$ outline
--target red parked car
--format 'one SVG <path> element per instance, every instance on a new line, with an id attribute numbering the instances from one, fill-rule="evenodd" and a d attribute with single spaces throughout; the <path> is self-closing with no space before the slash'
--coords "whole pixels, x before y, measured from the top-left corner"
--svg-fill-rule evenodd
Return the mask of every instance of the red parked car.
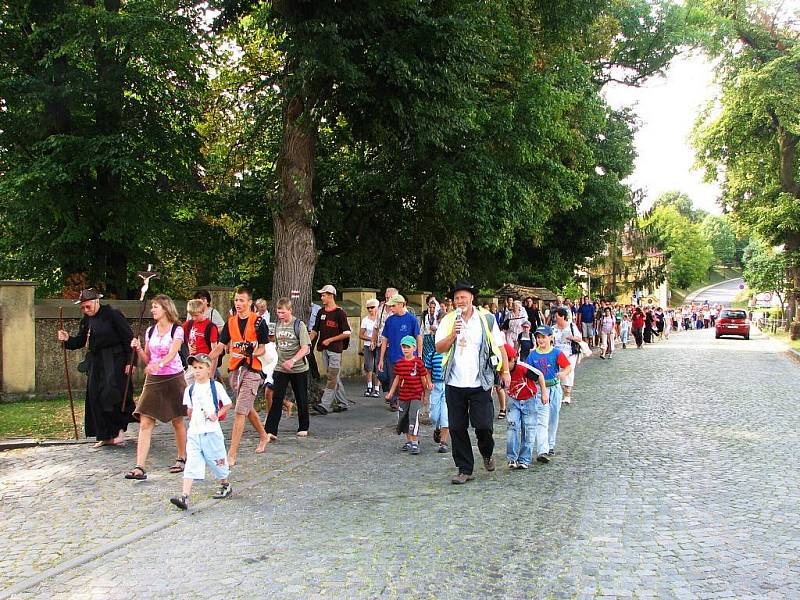
<path id="1" fill-rule="evenodd" d="M 720 315 L 716 322 L 716 338 L 718 339 L 724 335 L 731 335 L 742 336 L 747 340 L 750 336 L 750 323 L 746 311 L 737 309 L 726 309 L 721 311 Z"/>

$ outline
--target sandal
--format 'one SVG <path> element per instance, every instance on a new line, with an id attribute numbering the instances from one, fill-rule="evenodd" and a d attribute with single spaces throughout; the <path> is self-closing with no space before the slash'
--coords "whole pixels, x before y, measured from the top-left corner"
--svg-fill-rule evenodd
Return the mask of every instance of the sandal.
<path id="1" fill-rule="evenodd" d="M 497 418 L 500 420 L 505 419 L 506 415 L 506 411 L 504 410 L 500 410 Z"/>
<path id="2" fill-rule="evenodd" d="M 186 458 L 177 458 L 175 464 L 169 468 L 169 472 L 175 474 L 183 472 L 186 462 Z"/>
<path id="3" fill-rule="evenodd" d="M 137 465 L 123 476 L 127 479 L 140 480 L 147 480 L 147 475 L 144 469 L 141 466 Z"/>

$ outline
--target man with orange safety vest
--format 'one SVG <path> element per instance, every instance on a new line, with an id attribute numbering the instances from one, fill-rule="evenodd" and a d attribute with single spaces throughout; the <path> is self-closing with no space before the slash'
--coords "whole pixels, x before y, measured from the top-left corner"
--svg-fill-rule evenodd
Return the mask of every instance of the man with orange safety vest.
<path id="1" fill-rule="evenodd" d="M 229 382 L 235 398 L 235 411 L 228 457 L 229 466 L 234 466 L 246 419 L 251 423 L 258 433 L 260 439 L 255 453 L 263 453 L 270 439 L 254 407 L 255 400 L 262 381 L 262 371 L 260 359 L 265 350 L 265 344 L 269 342 L 269 333 L 268 324 L 257 314 L 251 311 L 251 292 L 241 287 L 236 289 L 234 296 L 235 314 L 229 317 L 219 336 L 219 343 L 209 356 L 215 361 L 224 348 L 230 354 L 228 366 Z"/>

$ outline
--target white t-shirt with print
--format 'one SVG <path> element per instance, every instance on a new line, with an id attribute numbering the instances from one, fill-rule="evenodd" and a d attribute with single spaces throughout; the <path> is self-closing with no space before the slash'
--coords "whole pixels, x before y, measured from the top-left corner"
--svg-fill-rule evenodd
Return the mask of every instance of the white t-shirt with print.
<path id="1" fill-rule="evenodd" d="M 216 432 L 222 432 L 219 421 L 209 421 L 206 416 L 216 414 L 210 384 L 216 385 L 217 397 L 220 407 L 230 405 L 231 401 L 224 387 L 219 382 L 211 381 L 204 383 L 195 383 L 186 387 L 184 393 L 183 404 L 193 410 L 188 429 L 188 434 L 196 434 Z"/>

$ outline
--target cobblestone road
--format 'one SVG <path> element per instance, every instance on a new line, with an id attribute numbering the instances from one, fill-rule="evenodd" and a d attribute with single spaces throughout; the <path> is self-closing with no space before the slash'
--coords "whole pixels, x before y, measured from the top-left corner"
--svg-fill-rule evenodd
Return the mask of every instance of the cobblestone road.
<path id="1" fill-rule="evenodd" d="M 252 453 L 256 440 L 249 438 L 233 477 L 236 496 L 188 515 L 173 512 L 165 499 L 179 487 L 179 478 L 164 471 L 173 455 L 169 435 L 159 438 L 147 483 L 122 481 L 120 473 L 132 464 L 134 447 L 92 452 L 83 447 L 20 450 L 0 454 L 3 518 L 0 524 L 0 589 L 23 585 L 40 572 L 99 549 L 100 555 L 11 596 L 16 598 L 201 597 L 266 598 L 726 598 L 800 598 L 800 488 L 796 465 L 800 436 L 797 382 L 800 366 L 757 332 L 751 340 L 715 340 L 711 331 L 676 334 L 670 341 L 617 353 L 611 362 L 593 358 L 580 365 L 573 405 L 562 410 L 558 457 L 550 464 L 512 473 L 504 469 L 505 425 L 496 428 L 498 470 L 490 474 L 478 469 L 476 482 L 451 487 L 452 458 L 434 453 L 428 430 L 419 457 L 399 453 L 400 439 L 388 430 L 392 417 L 377 400 L 361 402 L 351 413 L 312 419 L 313 436 L 301 442 L 286 434 L 261 457 Z M 127 534 L 136 538 L 109 551 L 107 544 Z M 197 501 L 212 489 L 207 483 L 196 486 Z"/>

